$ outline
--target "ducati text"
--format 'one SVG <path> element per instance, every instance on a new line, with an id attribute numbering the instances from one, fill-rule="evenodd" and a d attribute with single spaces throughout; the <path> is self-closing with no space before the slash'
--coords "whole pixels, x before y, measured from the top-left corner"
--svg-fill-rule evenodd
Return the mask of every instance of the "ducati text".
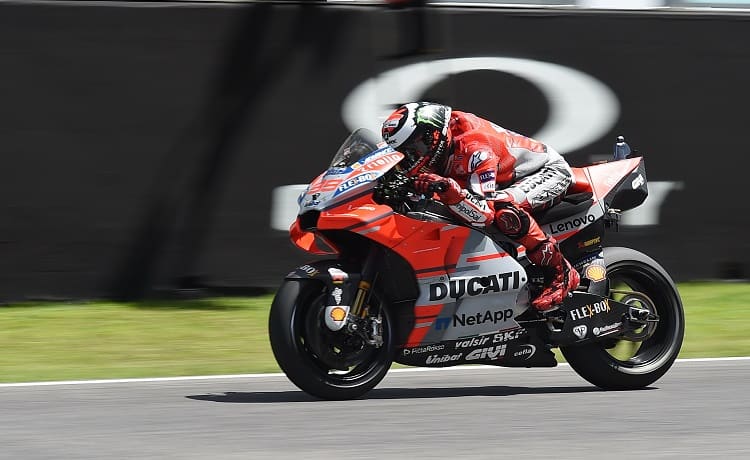
<path id="1" fill-rule="evenodd" d="M 466 296 L 474 296 L 496 292 L 507 291 L 511 289 L 518 289 L 520 284 L 520 274 L 518 270 L 513 272 L 503 273 L 495 275 L 491 275 L 484 277 L 476 277 L 468 279 L 462 279 L 452 280 L 447 283 L 443 282 L 430 284 L 429 288 L 430 292 L 429 300 L 434 301 L 441 300 L 449 296 L 450 297 L 456 299 Z"/>

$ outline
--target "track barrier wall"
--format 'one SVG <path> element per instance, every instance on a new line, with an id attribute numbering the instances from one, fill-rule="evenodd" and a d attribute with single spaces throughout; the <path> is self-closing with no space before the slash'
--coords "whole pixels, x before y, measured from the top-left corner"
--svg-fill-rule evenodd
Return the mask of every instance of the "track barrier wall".
<path id="1" fill-rule="evenodd" d="M 678 280 L 745 277 L 749 253 L 747 189 L 750 160 L 746 151 L 750 28 L 747 16 L 655 12 L 555 11 L 448 7 L 399 10 L 373 6 L 256 3 L 246 4 L 93 4 L 0 3 L 0 261 L 0 301 L 34 298 L 135 298 L 163 290 L 218 286 L 225 290 L 278 286 L 284 274 L 311 258 L 293 247 L 281 229 L 295 188 L 319 174 L 353 126 L 375 127 L 396 103 L 425 98 L 477 113 L 515 131 L 535 136 L 563 152 L 574 167 L 610 157 L 616 136 L 622 134 L 645 158 L 652 194 L 640 213 L 626 214 L 620 233 L 609 233 L 608 245 L 628 245 L 653 256 Z"/>

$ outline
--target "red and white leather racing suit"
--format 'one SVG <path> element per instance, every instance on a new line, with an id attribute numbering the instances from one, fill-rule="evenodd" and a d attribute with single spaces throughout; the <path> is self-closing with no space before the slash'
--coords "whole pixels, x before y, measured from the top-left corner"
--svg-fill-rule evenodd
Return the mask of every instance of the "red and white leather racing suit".
<path id="1" fill-rule="evenodd" d="M 510 202 L 528 212 L 544 209 L 559 201 L 573 180 L 572 171 L 561 155 L 549 146 L 530 138 L 505 129 L 491 122 L 469 113 L 453 111 L 449 126 L 453 141 L 453 146 L 441 175 L 455 179 L 462 187 L 472 191 L 478 199 L 469 202 L 465 211 L 460 208 L 453 209 L 459 216 L 472 223 L 485 224 L 494 218 L 494 201 L 499 199 L 504 202 Z"/>
<path id="2" fill-rule="evenodd" d="M 555 240 L 545 234 L 530 214 L 534 210 L 544 209 L 559 201 L 571 183 L 573 175 L 570 167 L 560 154 L 545 144 L 503 128 L 470 113 L 453 111 L 449 125 L 452 138 L 452 146 L 441 175 L 449 179 L 448 191 L 440 193 L 441 200 L 459 217 L 471 224 L 481 226 L 495 224 L 505 234 L 526 247 L 528 258 L 537 265 L 553 267 L 557 272 L 556 280 L 533 303 L 536 308 L 545 310 L 561 302 L 564 295 L 578 285 L 579 277 L 555 246 Z"/>

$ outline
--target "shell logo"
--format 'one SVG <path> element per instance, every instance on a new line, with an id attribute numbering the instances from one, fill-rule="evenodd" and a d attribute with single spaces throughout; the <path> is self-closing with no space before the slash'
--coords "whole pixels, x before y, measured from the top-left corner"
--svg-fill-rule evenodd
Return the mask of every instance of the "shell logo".
<path id="1" fill-rule="evenodd" d="M 589 279 L 595 282 L 603 281 L 606 277 L 606 268 L 600 265 L 590 265 L 586 267 L 584 272 L 584 276 Z"/>
<path id="2" fill-rule="evenodd" d="M 337 308 L 333 308 L 330 312 L 330 317 L 335 321 L 343 321 L 346 317 L 347 313 L 346 310 L 340 307 L 335 307 Z"/>

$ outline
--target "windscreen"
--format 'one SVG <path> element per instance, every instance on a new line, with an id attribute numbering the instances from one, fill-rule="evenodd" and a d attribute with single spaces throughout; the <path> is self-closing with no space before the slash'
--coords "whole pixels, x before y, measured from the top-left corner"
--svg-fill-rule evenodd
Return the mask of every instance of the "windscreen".
<path id="1" fill-rule="evenodd" d="M 360 128 L 352 133 L 341 146 L 331 162 L 330 168 L 344 168 L 350 166 L 365 156 L 379 148 L 377 144 L 383 141 L 371 131 L 363 128 Z"/>

